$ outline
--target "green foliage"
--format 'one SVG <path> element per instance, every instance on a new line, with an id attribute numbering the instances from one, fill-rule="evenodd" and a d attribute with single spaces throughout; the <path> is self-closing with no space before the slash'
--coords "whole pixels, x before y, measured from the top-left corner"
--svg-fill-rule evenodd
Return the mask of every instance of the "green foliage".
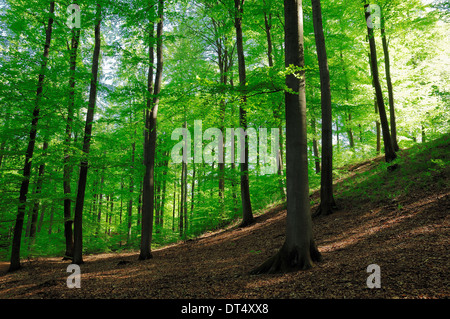
<path id="1" fill-rule="evenodd" d="M 155 248 L 180 240 L 186 240 L 237 222 L 241 217 L 239 165 L 225 164 L 223 199 L 219 194 L 219 167 L 206 163 L 188 164 L 185 182 L 181 181 L 181 164 L 172 163 L 171 148 L 178 142 L 171 139 L 172 132 L 186 124 L 193 137 L 194 121 L 202 120 L 203 132 L 210 128 L 238 128 L 240 92 L 232 1 L 199 1 L 166 1 L 163 83 L 157 128 L 158 135 L 155 174 L 155 217 L 153 244 Z M 148 36 L 152 23 L 157 21 L 154 1 L 101 1 L 103 8 L 101 74 L 91 151 L 89 155 L 89 171 L 84 209 L 83 232 L 85 253 L 138 249 L 140 241 L 140 211 L 142 202 L 144 113 L 147 99 L 152 97 L 147 91 L 147 74 L 150 66 L 148 47 L 157 40 Z M 374 201 L 405 194 L 410 187 L 428 187 L 445 183 L 439 176 L 448 171 L 449 159 L 442 136 L 448 137 L 450 124 L 448 39 L 445 0 L 426 7 L 421 1 L 397 1 L 378 1 L 384 13 L 390 53 L 399 143 L 407 156 L 398 159 L 401 170 L 387 173 L 387 164 L 379 164 L 374 169 L 354 176 L 342 190 L 343 198 L 367 198 Z M 78 1 L 83 12 L 80 45 L 77 58 L 74 117 L 70 146 L 65 143 L 69 96 L 69 49 L 72 34 L 66 25 L 66 2 L 57 3 L 54 30 L 44 89 L 22 240 L 22 256 L 64 255 L 63 162 L 66 148 L 70 156 L 72 210 L 75 202 L 86 108 L 88 100 L 94 36 L 93 27 L 95 7 L 92 1 Z M 18 196 L 40 65 L 45 33 L 42 22 L 46 20 L 49 0 L 33 1 L 33 8 L 25 1 L 9 0 L 0 4 L 0 260 L 8 260 L 18 203 Z M 244 4 L 243 24 L 245 57 L 247 69 L 246 104 L 248 128 L 284 128 L 285 74 L 305 72 L 308 120 L 315 118 L 316 126 L 308 125 L 309 182 L 311 191 L 320 190 L 320 175 L 315 172 L 314 160 L 321 157 L 313 153 L 312 140 L 316 138 L 320 153 L 321 127 L 320 83 L 310 3 L 304 2 L 305 68 L 300 70 L 284 66 L 284 35 L 283 2 L 279 0 L 264 1 L 248 0 Z M 374 97 L 369 68 L 364 10 L 361 1 L 347 2 L 329 0 L 321 2 L 330 74 L 333 108 L 334 178 L 345 178 L 350 167 L 377 155 Z M 282 203 L 279 180 L 283 183 L 287 173 L 263 175 L 258 164 L 250 167 L 250 193 L 254 213 L 258 214 L 274 203 Z M 30 213 L 35 200 L 39 202 L 38 234 L 28 250 Z M 386 86 L 380 34 L 377 29 L 376 37 L 383 90 Z M 180 190 L 182 183 L 186 183 L 186 222 L 180 230 L 182 217 Z M 46 164 L 42 191 L 38 195 L 35 191 L 39 164 Z M 269 66 L 268 47 L 265 18 L 270 26 L 273 66 Z M 224 56 L 226 50 L 229 68 L 221 73 L 219 51 Z M 43 141 L 49 141 L 48 151 L 42 151 Z M 395 188 L 396 184 L 406 185 L 404 189 Z M 416 144 L 422 140 L 435 142 Z M 350 147 L 351 136 L 356 144 Z"/>

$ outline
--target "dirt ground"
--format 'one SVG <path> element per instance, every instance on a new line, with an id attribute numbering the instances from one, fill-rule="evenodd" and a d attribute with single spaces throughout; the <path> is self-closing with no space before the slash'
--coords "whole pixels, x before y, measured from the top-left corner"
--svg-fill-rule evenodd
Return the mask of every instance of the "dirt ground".
<path id="1" fill-rule="evenodd" d="M 250 271 L 277 252 L 284 240 L 286 210 L 276 208 L 258 217 L 252 226 L 242 229 L 236 226 L 214 233 L 209 233 L 198 239 L 180 243 L 153 251 L 154 259 L 138 262 L 138 252 L 102 254 L 84 257 L 85 264 L 81 265 L 81 289 L 68 289 L 67 284 L 69 262 L 56 258 L 40 258 L 23 262 L 23 268 L 13 273 L 6 273 L 7 263 L 0 264 L 0 299 L 7 299 L 80 299 L 250 299 L 290 299 L 294 298 L 335 299 L 448 299 L 450 295 L 448 276 L 449 272 L 449 230 L 450 190 L 437 192 L 419 192 L 376 207 L 338 202 L 341 209 L 331 216 L 314 218 L 314 236 L 324 259 L 310 270 L 278 275 L 248 275 Z M 367 267 L 372 264 L 379 265 L 381 272 L 381 288 L 368 289 L 366 281 L 371 274 L 367 272 Z"/>

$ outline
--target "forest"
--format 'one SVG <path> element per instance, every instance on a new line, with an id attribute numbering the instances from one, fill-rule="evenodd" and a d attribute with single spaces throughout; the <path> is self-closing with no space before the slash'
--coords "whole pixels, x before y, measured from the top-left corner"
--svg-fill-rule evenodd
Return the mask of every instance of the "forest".
<path id="1" fill-rule="evenodd" d="M 233 298 L 449 298 L 448 249 L 450 198 L 450 75 L 449 0 L 385 0 L 363 1 L 311 0 L 57 0 L 0 0 L 0 298 Z M 81 289 L 69 289 L 69 269 L 80 270 Z M 374 277 L 381 267 L 381 283 Z"/>

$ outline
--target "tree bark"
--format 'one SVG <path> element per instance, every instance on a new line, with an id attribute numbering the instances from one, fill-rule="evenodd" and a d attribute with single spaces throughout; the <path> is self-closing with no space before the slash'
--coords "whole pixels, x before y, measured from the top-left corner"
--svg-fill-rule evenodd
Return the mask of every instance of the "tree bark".
<path id="1" fill-rule="evenodd" d="M 35 242 L 36 233 L 37 227 L 37 223 L 39 211 L 40 201 L 38 198 L 35 198 L 34 200 L 32 212 L 31 216 L 31 220 L 29 238 L 29 245 L 28 249 L 30 251 Z M 44 181 L 43 177 L 45 170 L 45 163 L 43 163 L 39 166 L 38 173 L 38 178 L 35 192 L 35 196 L 38 197 L 40 193 L 41 195 L 43 182 Z M 48 146 L 48 142 L 44 140 L 42 151 L 46 153 Z"/>
<path id="2" fill-rule="evenodd" d="M 376 47 L 373 28 L 367 26 L 368 34 L 368 38 L 370 47 L 370 51 L 371 59 L 370 58 L 371 69 L 377 100 L 379 112 L 385 150 L 385 158 L 386 162 L 392 162 L 397 156 L 393 147 L 386 112 L 382 91 L 379 76 L 377 58 Z M 368 5 L 363 5 L 366 10 L 365 15 L 367 21 L 371 14 L 367 11 Z"/>
<path id="3" fill-rule="evenodd" d="M 72 35 L 70 53 L 70 67 L 69 90 L 69 99 L 65 135 L 65 143 L 63 167 L 63 181 L 64 203 L 64 229 L 66 250 L 64 255 L 63 260 L 67 260 L 73 258 L 73 235 L 72 224 L 73 226 L 72 212 L 71 185 L 71 177 L 72 169 L 70 165 L 70 146 L 74 116 L 75 98 L 75 76 L 77 57 L 80 35 L 80 30 L 72 30 Z"/>
<path id="4" fill-rule="evenodd" d="M 134 169 L 135 155 L 136 143 L 134 139 L 131 146 L 131 149 L 132 147 L 130 174 L 129 196 L 130 196 L 128 203 L 127 212 L 127 244 L 128 246 L 131 242 L 132 220 L 133 199 L 134 187 Z M 130 117 L 131 122 L 133 123 L 132 113 Z M 136 130 L 135 128 L 134 135 L 135 137 L 136 135 Z"/>
<path id="5" fill-rule="evenodd" d="M 382 42 L 384 54 L 385 61 L 385 65 L 386 79 L 388 91 L 389 103 L 390 118 L 391 132 L 392 144 L 394 148 L 394 151 L 398 152 L 399 150 L 398 142 L 397 138 L 396 119 L 395 113 L 394 98 L 392 81 L 391 77 L 390 62 L 390 58 L 388 46 L 388 42 L 386 38 L 385 28 L 383 27 L 381 30 Z M 384 25 L 384 18 L 383 23 Z"/>
<path id="6" fill-rule="evenodd" d="M 100 32 L 101 20 L 101 6 L 97 3 L 96 21 L 95 30 L 95 40 L 91 76 L 90 92 L 89 97 L 88 110 L 86 116 L 85 128 L 83 144 L 83 157 L 80 164 L 80 170 L 74 216 L 74 234 L 73 263 L 78 265 L 83 263 L 82 252 L 83 254 L 82 225 L 82 217 L 84 205 L 85 193 L 88 171 L 88 156 L 90 149 L 93 123 L 95 111 L 97 95 L 98 77 L 99 62 L 101 42 Z"/>
<path id="7" fill-rule="evenodd" d="M 27 149 L 25 156 L 25 162 L 23 172 L 23 177 L 20 190 L 18 211 L 14 231 L 11 253 L 11 257 L 9 271 L 11 272 L 17 270 L 21 267 L 20 262 L 20 251 L 22 232 L 28 192 L 31 172 L 32 160 L 35 146 L 37 131 L 37 126 L 39 119 L 40 107 L 47 64 L 52 36 L 53 24 L 53 16 L 55 8 L 55 1 L 50 2 L 49 16 L 46 31 L 46 36 L 44 48 L 43 58 L 39 75 L 34 108 L 32 118 Z"/>
<path id="8" fill-rule="evenodd" d="M 281 110 L 276 109 L 275 103 L 273 103 L 273 114 L 275 119 L 279 124 L 278 128 L 279 130 L 279 148 L 277 154 L 277 172 L 279 184 L 279 187 L 281 198 L 284 201 L 286 198 L 282 175 L 283 175 L 283 159 L 282 136 L 283 131 L 282 128 Z M 272 16 L 270 13 L 264 12 L 265 23 L 265 27 L 267 42 L 267 54 L 269 67 L 272 68 L 274 67 L 273 54 L 273 47 L 271 31 L 272 25 Z M 263 2 L 266 6 L 265 0 Z"/>
<path id="9" fill-rule="evenodd" d="M 313 153 L 315 165 L 315 168 L 316 174 L 320 174 L 321 172 L 320 156 L 319 155 L 318 143 L 316 137 L 316 121 L 314 117 L 312 119 L 312 127 L 314 136 L 313 139 Z"/>
<path id="10" fill-rule="evenodd" d="M 153 99 L 149 96 L 151 95 L 153 72 L 153 46 L 149 43 L 150 68 L 149 66 L 148 83 L 147 114 L 146 119 L 146 135 L 144 149 L 144 159 L 145 173 L 143 183 L 141 242 L 139 260 L 144 260 L 152 258 L 151 250 L 151 246 L 153 227 L 154 193 L 154 174 L 157 133 L 156 130 L 158 106 L 159 106 L 159 94 L 161 89 L 163 65 L 163 41 L 162 37 L 163 33 L 163 26 L 164 0 L 159 0 L 158 9 L 158 14 L 159 20 L 157 26 L 157 66 L 154 84 Z"/>
<path id="11" fill-rule="evenodd" d="M 286 76 L 286 84 L 289 89 L 299 94 L 285 92 L 286 126 L 287 201 L 287 212 L 286 239 L 279 252 L 260 266 L 253 270 L 252 274 L 286 272 L 311 268 L 314 261 L 322 260 L 312 236 L 312 220 L 310 211 L 309 196 L 308 167 L 307 138 L 305 80 L 303 43 L 302 0 L 284 0 L 285 24 L 285 59 L 286 67 L 295 66 L 302 69 L 297 76 L 290 74 Z"/>
<path id="12" fill-rule="evenodd" d="M 321 171 L 321 201 L 317 211 L 313 215 L 330 215 L 336 207 L 333 192 L 333 179 L 332 175 L 333 163 L 332 121 L 332 108 L 330 82 L 330 77 L 327 59 L 327 55 L 324 35 L 320 0 L 312 0 L 313 21 L 318 60 L 319 65 L 321 89 L 322 132 L 322 156 L 321 160 L 322 164 Z"/>
<path id="13" fill-rule="evenodd" d="M 245 91 L 246 89 L 246 78 L 245 59 L 243 45 L 242 22 L 243 8 L 244 0 L 234 0 L 235 6 L 235 18 L 236 40 L 238 60 L 241 97 L 239 113 L 240 125 L 243 130 L 247 131 L 247 121 L 245 108 L 247 99 Z M 246 227 L 254 222 L 250 197 L 249 184 L 249 177 L 248 158 L 249 154 L 248 147 L 248 137 L 245 135 L 244 152 L 244 161 L 240 165 L 241 177 L 241 197 L 243 218 L 240 227 Z"/>

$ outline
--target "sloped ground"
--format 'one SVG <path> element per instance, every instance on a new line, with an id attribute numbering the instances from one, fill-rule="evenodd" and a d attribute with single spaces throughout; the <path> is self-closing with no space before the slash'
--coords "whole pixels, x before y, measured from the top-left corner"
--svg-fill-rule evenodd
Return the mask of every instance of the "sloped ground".
<path id="1" fill-rule="evenodd" d="M 446 187 L 436 187 L 410 189 L 410 193 L 389 200 L 382 199 L 375 205 L 364 198 L 339 198 L 340 210 L 333 215 L 314 219 L 314 235 L 324 260 L 308 271 L 276 275 L 248 275 L 249 271 L 277 252 L 284 240 L 286 211 L 279 207 L 259 216 L 255 224 L 245 229 L 235 227 L 206 235 L 199 239 L 182 243 L 154 251 L 152 260 L 137 261 L 138 253 L 104 254 L 84 257 L 85 263 L 81 267 L 81 289 L 68 289 L 66 283 L 68 262 L 55 258 L 46 258 L 24 261 L 22 270 L 9 274 L 0 273 L 0 298 L 128 298 L 198 299 L 295 298 L 370 298 L 431 298 L 436 299 L 449 298 L 449 233 L 450 189 Z M 367 289 L 366 281 L 369 275 L 366 270 L 372 263 L 381 267 L 381 289 Z M 440 178 L 448 185 L 448 168 Z M 357 167 L 349 169 L 359 174 Z M 3 264 L 3 270 L 7 269 L 7 264 Z"/>

